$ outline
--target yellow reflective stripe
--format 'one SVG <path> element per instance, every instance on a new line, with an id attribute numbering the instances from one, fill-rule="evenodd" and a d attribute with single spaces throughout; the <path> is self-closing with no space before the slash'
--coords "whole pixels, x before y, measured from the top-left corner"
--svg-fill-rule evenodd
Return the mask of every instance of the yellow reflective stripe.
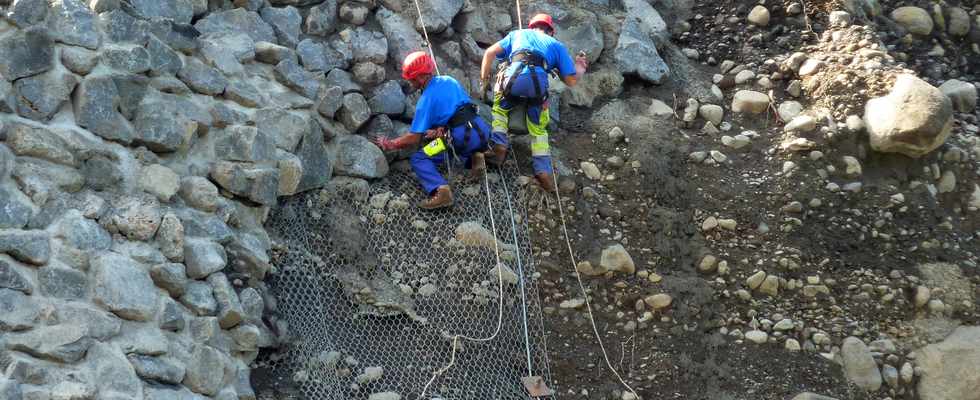
<path id="1" fill-rule="evenodd" d="M 550 146 L 547 135 L 541 136 L 532 135 L 531 138 L 531 145 L 530 145 L 533 156 L 541 156 L 550 155 Z"/>

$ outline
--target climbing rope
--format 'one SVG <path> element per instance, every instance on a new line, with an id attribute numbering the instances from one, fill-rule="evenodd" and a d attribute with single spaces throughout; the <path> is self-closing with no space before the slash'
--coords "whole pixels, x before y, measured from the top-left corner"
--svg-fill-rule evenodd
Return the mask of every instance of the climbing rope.
<path id="1" fill-rule="evenodd" d="M 503 309 L 503 270 L 500 258 L 499 239 L 497 238 L 495 221 L 492 200 L 490 190 L 489 175 L 484 173 L 485 192 L 487 197 L 488 209 L 494 241 L 494 248 L 498 281 L 498 315 L 496 327 L 493 333 L 489 336 L 485 338 L 475 338 L 459 334 L 452 335 L 452 344 L 450 362 L 445 366 L 434 373 L 417 398 L 418 400 L 422 400 L 435 379 L 451 369 L 455 364 L 456 357 L 459 340 L 462 339 L 474 342 L 488 342 L 496 338 L 502 329 Z"/>
<path id="2" fill-rule="evenodd" d="M 441 75 L 441 73 L 430 41 L 424 21 L 423 16 L 419 2 L 419 0 L 414 0 L 418 15 L 419 23 L 422 28 L 424 36 L 424 41 L 423 46 L 427 48 L 434 63 L 437 75 Z"/>
<path id="3" fill-rule="evenodd" d="M 520 0 L 515 0 L 516 4 L 516 10 L 518 22 L 518 29 L 523 29 L 522 17 L 521 12 Z"/>

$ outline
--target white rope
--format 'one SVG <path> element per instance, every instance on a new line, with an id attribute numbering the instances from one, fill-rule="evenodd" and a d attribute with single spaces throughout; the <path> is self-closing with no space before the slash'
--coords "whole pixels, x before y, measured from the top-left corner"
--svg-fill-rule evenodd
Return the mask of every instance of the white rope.
<path id="1" fill-rule="evenodd" d="M 419 4 L 419 0 L 414 0 L 415 5 L 418 13 L 419 22 L 422 28 L 424 36 L 425 41 L 424 45 L 428 48 L 429 52 L 435 66 L 436 72 L 437 75 L 441 75 L 438 64 L 436 60 L 431 42 L 427 33 L 427 28 L 426 30 L 421 8 Z"/>
<path id="2" fill-rule="evenodd" d="M 516 9 L 518 21 L 518 29 L 523 29 L 522 17 L 521 12 L 520 0 L 515 0 L 516 2 Z"/>
<path id="3" fill-rule="evenodd" d="M 617 370 L 613 367 L 604 344 L 598 330 L 594 317 L 588 294 L 580 274 L 577 267 L 577 263 L 571 243 L 570 237 L 567 229 L 566 218 L 563 209 L 563 204 L 558 186 L 558 171 L 553 164 L 554 187 L 561 219 L 562 229 L 572 264 L 572 268 L 575 272 L 576 279 L 583 294 L 587 311 L 592 328 L 605 360 L 607 366 L 625 388 L 633 394 L 636 399 L 640 398 L 636 392 L 621 376 Z"/>
<path id="4" fill-rule="evenodd" d="M 493 208 L 488 174 L 484 171 L 485 188 L 491 225 L 491 229 L 494 239 L 494 248 L 498 281 L 498 315 L 496 328 L 492 335 L 485 338 L 474 338 L 459 334 L 453 335 L 452 340 L 451 358 L 449 363 L 438 371 L 436 371 L 424 387 L 417 399 L 422 400 L 429 388 L 436 379 L 454 366 L 456 358 L 457 349 L 459 340 L 463 339 L 474 342 L 487 342 L 495 339 L 502 329 L 503 305 L 504 300 L 503 295 L 503 270 L 500 258 L 499 239 L 497 238 L 495 220 L 493 214 Z"/>

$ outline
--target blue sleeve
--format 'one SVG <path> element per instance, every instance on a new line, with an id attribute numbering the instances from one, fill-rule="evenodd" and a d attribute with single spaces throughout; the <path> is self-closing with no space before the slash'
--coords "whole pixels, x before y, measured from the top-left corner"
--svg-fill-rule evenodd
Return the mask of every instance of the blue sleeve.
<path id="1" fill-rule="evenodd" d="M 416 109 L 410 129 L 410 133 L 420 134 L 424 134 L 426 130 L 430 129 L 431 125 L 430 121 L 432 117 L 431 106 L 428 96 L 422 95 L 416 105 Z"/>
<path id="2" fill-rule="evenodd" d="M 506 35 L 505 38 L 501 39 L 498 43 L 504 51 L 497 55 L 497 58 L 501 60 L 508 60 L 512 51 L 512 44 L 513 42 L 514 30 Z"/>
<path id="3" fill-rule="evenodd" d="M 576 75 L 576 71 L 574 63 L 567 49 L 562 44 L 555 42 L 550 49 L 551 51 L 557 59 L 556 68 L 558 69 L 560 77 L 572 76 Z"/>

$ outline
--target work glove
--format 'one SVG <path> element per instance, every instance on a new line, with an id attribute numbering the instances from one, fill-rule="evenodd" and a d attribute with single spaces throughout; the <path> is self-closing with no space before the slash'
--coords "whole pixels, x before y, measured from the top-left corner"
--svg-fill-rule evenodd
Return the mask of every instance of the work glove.
<path id="1" fill-rule="evenodd" d="M 386 137 L 377 137 L 371 140 L 374 144 L 378 146 L 382 151 L 388 151 L 393 150 L 397 148 L 395 141 Z"/>
<path id="2" fill-rule="evenodd" d="M 438 127 L 431 129 L 427 130 L 425 134 L 425 138 L 428 139 L 445 138 L 447 131 L 445 127 Z"/>
<path id="3" fill-rule="evenodd" d="M 589 62 L 586 54 L 584 51 L 580 51 L 576 56 L 575 61 L 575 66 L 577 75 L 579 76 L 583 75 L 586 71 L 588 67 Z"/>

